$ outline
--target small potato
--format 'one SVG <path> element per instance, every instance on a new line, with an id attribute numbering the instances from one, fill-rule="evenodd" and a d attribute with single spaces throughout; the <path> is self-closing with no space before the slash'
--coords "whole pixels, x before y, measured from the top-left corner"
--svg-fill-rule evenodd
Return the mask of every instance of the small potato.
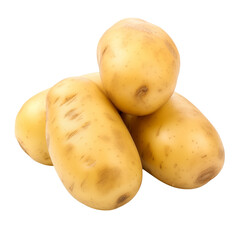
<path id="1" fill-rule="evenodd" d="M 141 163 L 138 152 L 132 139 L 119 114 L 97 85 L 84 76 L 65 79 L 51 88 L 47 97 L 47 121 L 46 128 L 48 147 L 53 164 L 58 174 L 64 185 L 71 195 L 84 204 L 93 208 L 106 210 L 116 208 L 126 203 L 132 199 L 137 192 L 140 186 L 142 177 L 142 170 Z"/>
<path id="2" fill-rule="evenodd" d="M 47 165 L 52 165 L 51 159 L 50 159 L 47 147 L 45 132 L 46 118 L 46 98 L 48 89 L 37 94 L 31 98 L 26 102 L 24 104 L 18 113 L 16 118 L 15 125 L 15 135 L 19 143 L 22 148 L 31 158 L 40 163 Z"/>
<path id="3" fill-rule="evenodd" d="M 97 56 L 100 73 L 104 88 L 109 98 L 120 111 L 134 115 L 140 116 L 150 114 L 166 103 L 174 91 L 176 84 L 180 66 L 180 59 L 178 51 L 174 43 L 167 33 L 157 26 L 140 19 L 129 18 L 118 22 L 106 31 L 101 38 L 98 44 L 97 52 Z"/>
<path id="4" fill-rule="evenodd" d="M 224 149 L 220 138 L 217 132 L 204 115 L 192 104 L 186 99 L 179 94 L 175 93 L 165 105 L 154 113 L 148 116 L 140 117 L 135 117 L 127 114 L 123 114 L 123 118 L 127 125 L 137 146 L 142 162 L 144 169 L 157 178 L 165 183 L 178 188 L 196 188 L 205 184 L 217 175 L 220 171 L 224 163 Z"/>

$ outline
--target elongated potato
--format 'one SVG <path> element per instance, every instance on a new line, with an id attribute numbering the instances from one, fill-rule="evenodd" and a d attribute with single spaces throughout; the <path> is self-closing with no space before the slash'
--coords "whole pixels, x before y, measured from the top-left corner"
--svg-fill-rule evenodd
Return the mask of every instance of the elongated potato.
<path id="1" fill-rule="evenodd" d="M 186 99 L 179 94 L 175 93 L 167 103 L 161 108 L 151 115 L 142 117 L 136 117 L 129 115 L 123 114 L 123 118 L 127 125 L 138 148 L 144 169 L 160 180 L 172 186 L 180 188 L 196 188 L 205 184 L 217 175 L 220 171 L 224 162 L 224 149 L 220 138 L 217 132 L 204 115 L 192 104 Z"/>
<path id="2" fill-rule="evenodd" d="M 120 111 L 134 115 L 140 116 L 150 114 L 166 103 L 174 91 L 176 84 L 180 66 L 180 59 L 178 51 L 174 43 L 167 33 L 157 26 L 140 19 L 129 18 L 120 21 L 107 30 L 103 35 L 98 43 L 97 54 L 99 69 L 104 88 L 108 96 L 114 104 Z"/>
<path id="3" fill-rule="evenodd" d="M 140 187 L 142 176 L 141 162 L 137 150 L 131 137 L 121 118 L 113 106 L 96 84 L 83 77 L 64 79 L 49 90 L 47 98 L 47 122 L 46 127 L 48 146 L 49 152 L 54 166 L 58 174 L 64 185 L 73 197 L 88 206 L 98 209 L 114 209 L 126 203 L 134 197 Z"/>
<path id="4" fill-rule="evenodd" d="M 18 113 L 16 118 L 15 125 L 15 135 L 19 143 L 22 148 L 31 158 L 40 163 L 48 165 L 52 165 L 51 159 L 50 159 L 47 147 L 45 132 L 46 118 L 46 98 L 48 90 L 46 90 L 39 93 L 32 97 L 26 102 L 24 104 Z"/>

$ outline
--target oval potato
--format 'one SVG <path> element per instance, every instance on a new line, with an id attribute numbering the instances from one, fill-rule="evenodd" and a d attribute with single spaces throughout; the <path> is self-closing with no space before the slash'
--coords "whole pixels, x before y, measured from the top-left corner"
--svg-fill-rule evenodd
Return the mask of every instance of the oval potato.
<path id="1" fill-rule="evenodd" d="M 180 66 L 180 59 L 178 51 L 172 39 L 159 27 L 140 19 L 129 18 L 120 21 L 107 30 L 103 35 L 98 43 L 97 54 L 99 69 L 104 88 L 109 98 L 120 111 L 134 115 L 140 116 L 150 114 L 166 103 L 174 91 L 176 84 Z"/>
<path id="2" fill-rule="evenodd" d="M 181 95 L 174 93 L 170 100 L 161 108 L 151 115 L 142 117 L 135 117 L 127 114 L 123 114 L 123 118 L 127 125 L 137 146 L 142 162 L 143 168 L 158 179 L 169 185 L 180 188 L 196 188 L 205 184 L 217 175 L 220 171 L 224 163 L 224 149 L 220 138 L 217 132 L 212 125 L 202 113 L 197 108 Z"/>
<path id="3" fill-rule="evenodd" d="M 134 143 L 120 116 L 117 111 L 96 84 L 83 77 L 76 77 L 63 80 L 51 88 L 47 97 L 47 123 L 46 127 L 48 146 L 49 152 L 54 166 L 65 187 L 73 197 L 88 206 L 98 209 L 114 209 L 126 203 L 132 199 L 137 192 L 140 186 L 142 177 L 142 170 L 140 158 Z"/>

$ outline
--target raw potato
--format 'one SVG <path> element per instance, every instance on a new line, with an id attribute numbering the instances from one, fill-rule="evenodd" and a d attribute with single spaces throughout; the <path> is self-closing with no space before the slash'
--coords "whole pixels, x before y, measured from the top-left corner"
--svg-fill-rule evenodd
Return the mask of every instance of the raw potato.
<path id="1" fill-rule="evenodd" d="M 114 209 L 126 203 L 132 199 L 137 192 L 140 186 L 142 177 L 142 170 L 141 163 L 138 152 L 132 139 L 120 116 L 117 111 L 96 84 L 83 77 L 77 77 L 63 80 L 50 89 L 47 98 L 47 122 L 46 127 L 48 146 L 49 152 L 54 166 L 65 187 L 73 197 L 88 206 L 98 209 Z"/>
<path id="2" fill-rule="evenodd" d="M 40 163 L 47 165 L 53 165 L 50 158 L 48 152 L 45 133 L 46 117 L 46 98 L 48 89 L 37 94 L 31 98 L 26 102 L 24 104 L 17 115 L 15 123 L 15 135 L 19 143 L 22 148 L 31 158 Z"/>
<path id="3" fill-rule="evenodd" d="M 175 93 L 171 98 L 164 106 L 154 113 L 148 116 L 140 117 L 134 117 L 123 113 L 123 118 L 127 125 L 138 148 L 144 169 L 160 180 L 172 186 L 180 188 L 196 188 L 205 184 L 219 173 L 224 163 L 224 149 L 220 137 L 212 125 L 200 111 L 186 99 L 179 94 Z"/>
<path id="4" fill-rule="evenodd" d="M 133 19 L 131 18 L 122 20 L 114 25 L 103 34 L 98 44 L 97 55 L 101 78 L 105 89 L 108 96 L 114 104 L 120 111 L 134 115 L 140 116 L 150 114 L 166 103 L 174 91 L 180 67 L 180 59 L 178 51 L 172 39 L 160 28 L 152 24 L 139 19 Z"/>

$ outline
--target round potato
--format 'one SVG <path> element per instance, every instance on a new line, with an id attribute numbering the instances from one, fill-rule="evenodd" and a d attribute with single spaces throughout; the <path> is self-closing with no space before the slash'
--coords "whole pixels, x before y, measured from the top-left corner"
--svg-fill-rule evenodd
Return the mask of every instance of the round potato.
<path id="1" fill-rule="evenodd" d="M 47 147 L 45 132 L 46 118 L 46 98 L 48 89 L 37 94 L 31 98 L 26 102 L 24 104 L 18 113 L 16 118 L 15 125 L 15 135 L 19 143 L 22 148 L 31 158 L 40 163 L 47 165 L 52 165 L 51 159 L 50 159 Z"/>
<path id="2" fill-rule="evenodd" d="M 48 147 L 53 164 L 58 174 L 64 185 L 71 195 L 84 204 L 93 208 L 106 210 L 116 208 L 126 203 L 132 199 L 137 192 L 140 186 L 142 177 L 142 170 L 141 163 L 138 152 L 132 139 L 120 116 L 117 111 L 96 84 L 84 77 L 67 78 L 51 88 L 47 97 L 47 121 L 46 128 Z"/>
<path id="3" fill-rule="evenodd" d="M 149 116 L 139 117 L 123 114 L 123 118 L 127 125 L 137 146 L 142 162 L 144 169 L 157 178 L 165 183 L 178 188 L 196 188 L 205 184 L 217 175 L 220 171 L 224 162 L 224 149 L 220 138 L 217 132 L 211 124 L 199 110 L 185 98 L 175 92 L 174 94 L 164 106 Z"/>
<path id="4" fill-rule="evenodd" d="M 120 111 L 134 115 L 140 116 L 150 114 L 166 103 L 174 91 L 176 84 L 180 66 L 180 59 L 178 51 L 174 43 L 167 33 L 157 26 L 142 20 L 129 18 L 121 21 L 114 25 L 105 32 L 98 43 L 97 56 L 100 73 L 104 88 L 109 98 Z"/>

